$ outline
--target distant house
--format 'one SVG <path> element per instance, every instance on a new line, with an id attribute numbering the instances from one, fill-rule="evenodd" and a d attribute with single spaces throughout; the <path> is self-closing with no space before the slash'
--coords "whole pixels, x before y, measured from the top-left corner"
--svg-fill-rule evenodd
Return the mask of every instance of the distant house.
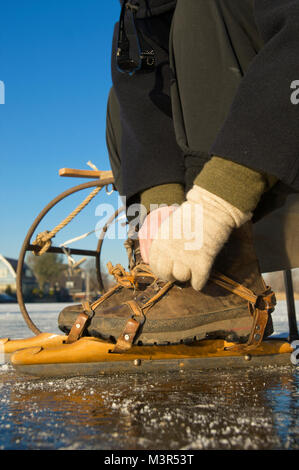
<path id="1" fill-rule="evenodd" d="M 7 258 L 0 254 L 0 294 L 8 290 L 13 293 L 17 292 L 16 291 L 16 274 L 18 261 L 14 259 Z M 35 288 L 39 286 L 34 275 L 29 267 L 24 263 L 23 272 L 23 281 L 22 279 L 23 295 L 29 293 Z"/>
<path id="2" fill-rule="evenodd" d="M 59 278 L 57 283 L 60 288 L 65 288 L 73 299 L 80 298 L 85 298 L 86 294 L 86 287 L 85 274 L 80 268 L 73 272 L 68 269 L 64 270 L 61 274 Z"/>

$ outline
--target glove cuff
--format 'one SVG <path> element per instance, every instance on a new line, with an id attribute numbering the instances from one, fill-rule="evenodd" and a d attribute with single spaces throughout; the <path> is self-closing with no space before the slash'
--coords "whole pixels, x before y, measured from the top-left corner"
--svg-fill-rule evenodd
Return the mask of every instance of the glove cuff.
<path id="1" fill-rule="evenodd" d="M 240 210 L 245 213 L 254 211 L 263 193 L 269 189 L 277 180 L 269 177 L 264 174 L 252 169 L 228 160 L 214 156 L 206 164 L 194 181 L 195 184 L 218 196 Z"/>
<path id="2" fill-rule="evenodd" d="M 194 204 L 202 204 L 206 211 L 212 213 L 218 212 L 220 211 L 227 216 L 230 216 L 231 222 L 231 228 L 238 228 L 246 222 L 251 219 L 253 214 L 249 211 L 245 212 L 242 211 L 225 200 L 201 187 L 195 184 L 194 184 L 192 189 L 187 193 L 187 201 Z"/>

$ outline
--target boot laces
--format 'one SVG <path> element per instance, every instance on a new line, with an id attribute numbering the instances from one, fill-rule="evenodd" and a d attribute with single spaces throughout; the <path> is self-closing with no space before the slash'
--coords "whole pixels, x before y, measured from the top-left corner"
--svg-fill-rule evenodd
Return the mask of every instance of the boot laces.
<path id="1" fill-rule="evenodd" d="M 124 244 L 127 252 L 129 264 L 129 272 L 120 264 L 116 264 L 114 267 L 111 262 L 108 262 L 107 267 L 109 274 L 113 276 L 116 282 L 121 286 L 127 288 L 133 288 L 134 290 L 138 288 L 140 284 L 145 283 L 150 285 L 154 284 L 158 286 L 159 281 L 158 277 L 154 275 L 149 266 L 141 261 L 141 258 L 139 246 L 136 246 L 135 240 L 128 238 Z"/>

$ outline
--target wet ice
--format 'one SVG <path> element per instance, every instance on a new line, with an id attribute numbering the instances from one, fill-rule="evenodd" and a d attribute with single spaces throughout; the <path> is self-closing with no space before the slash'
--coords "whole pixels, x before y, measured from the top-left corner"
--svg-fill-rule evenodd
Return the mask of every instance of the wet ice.
<path id="1" fill-rule="evenodd" d="M 44 380 L 16 375 L 12 366 L 5 364 L 0 366 L 0 449 L 170 449 L 299 449 L 299 423 L 298 400 L 299 370 L 293 366 L 258 368 L 239 371 L 195 371 L 191 372 L 139 375 L 59 379 Z M 0 336 L 23 337 L 32 336 L 15 306 L 9 305 L 5 312 L 3 304 L 0 308 Z M 58 332 L 56 323 L 61 304 L 43 305 L 34 304 L 32 308 L 32 315 L 43 331 Z M 274 318 L 275 333 L 281 335 L 287 332 L 285 305 L 280 302 Z"/>

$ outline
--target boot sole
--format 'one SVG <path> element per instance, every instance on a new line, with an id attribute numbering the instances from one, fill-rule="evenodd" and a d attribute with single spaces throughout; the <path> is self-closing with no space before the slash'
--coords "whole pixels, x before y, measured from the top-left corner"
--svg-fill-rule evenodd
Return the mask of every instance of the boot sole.
<path id="1" fill-rule="evenodd" d="M 135 339 L 134 344 L 141 345 L 162 345 L 188 343 L 204 339 L 224 339 L 230 342 L 242 343 L 246 342 L 251 331 L 253 319 L 249 316 L 247 307 L 242 306 L 236 309 L 230 309 L 226 311 L 216 312 L 201 316 L 196 315 L 185 319 L 181 318 L 164 320 L 147 318 L 147 319 L 142 329 Z M 102 339 L 115 342 L 122 332 L 127 322 L 126 318 L 116 319 L 115 317 L 101 316 L 96 315 L 88 326 L 85 334 Z M 61 318 L 59 326 L 61 330 L 68 334 L 77 316 L 68 314 Z M 269 320 L 266 328 L 264 337 L 270 336 L 273 333 L 272 320 L 269 315 Z M 188 320 L 189 328 L 181 329 Z"/>
<path id="2" fill-rule="evenodd" d="M 251 331 L 253 321 L 252 317 L 248 315 L 248 307 L 214 313 L 205 316 L 205 321 L 200 322 L 201 317 L 195 316 L 186 320 L 186 323 L 189 319 L 189 328 L 182 329 L 182 318 L 175 320 L 154 320 L 148 318 L 139 334 L 138 334 L 133 344 L 142 345 L 163 345 L 185 343 L 189 343 L 204 339 L 224 339 L 231 342 L 241 343 L 246 342 Z M 116 341 L 123 330 L 126 321 L 122 324 L 121 329 L 115 325 L 115 319 L 103 318 L 94 317 L 88 330 L 89 335 Z M 270 336 L 273 332 L 273 328 L 271 316 L 269 318 L 264 337 Z"/>
<path id="3" fill-rule="evenodd" d="M 252 324 L 252 318 L 241 317 L 243 318 L 237 318 L 220 321 L 218 321 L 214 324 L 204 325 L 182 331 L 174 331 L 158 333 L 159 332 L 151 333 L 141 333 L 137 339 L 135 344 L 142 345 L 161 345 L 185 343 L 190 343 L 205 339 L 224 339 L 231 342 L 246 342 L 250 332 Z"/>

